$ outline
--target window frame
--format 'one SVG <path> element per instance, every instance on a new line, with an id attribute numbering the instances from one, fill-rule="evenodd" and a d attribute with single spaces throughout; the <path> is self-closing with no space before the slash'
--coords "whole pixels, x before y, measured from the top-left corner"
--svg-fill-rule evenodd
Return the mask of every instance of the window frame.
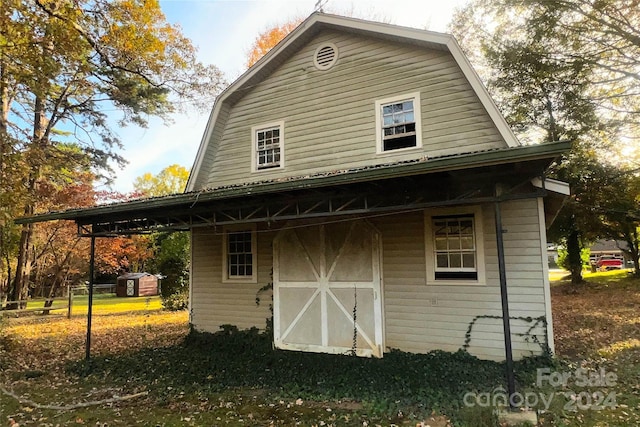
<path id="1" fill-rule="evenodd" d="M 258 264 L 257 259 L 257 239 L 256 224 L 246 224 L 244 225 L 225 226 L 223 229 L 222 237 L 222 283 L 257 283 L 257 268 Z M 236 276 L 229 276 L 229 235 L 235 233 L 239 233 L 242 232 L 250 232 L 251 234 L 252 275 Z"/>
<path id="2" fill-rule="evenodd" d="M 269 171 L 280 170 L 284 168 L 285 147 L 284 122 L 283 120 L 250 127 L 251 129 L 251 162 L 252 172 L 265 172 Z M 259 131 L 279 128 L 279 138 L 278 147 L 280 151 L 280 158 L 278 166 L 274 166 L 263 168 L 261 168 L 258 159 L 258 140 L 257 135 Z"/>
<path id="3" fill-rule="evenodd" d="M 470 207 L 448 208 L 441 208 L 425 210 L 424 218 L 425 240 L 425 249 L 426 271 L 427 284 L 432 285 L 486 285 L 483 218 L 481 206 L 468 206 Z M 438 269 L 436 265 L 436 255 L 434 221 L 440 218 L 448 218 L 473 217 L 473 233 L 475 245 L 475 250 L 476 278 L 436 278 L 436 273 Z M 460 268 L 455 268 L 448 271 L 451 272 L 468 272 L 472 270 Z"/>
<path id="4" fill-rule="evenodd" d="M 375 101 L 375 106 L 376 146 L 376 154 L 389 154 L 403 152 L 422 148 L 421 106 L 420 95 L 420 91 L 411 93 L 399 95 Z M 383 119 L 383 115 L 382 110 L 385 105 L 401 103 L 409 100 L 413 101 L 413 108 L 415 128 L 415 146 L 384 150 L 384 144 L 385 140 L 384 136 Z"/>

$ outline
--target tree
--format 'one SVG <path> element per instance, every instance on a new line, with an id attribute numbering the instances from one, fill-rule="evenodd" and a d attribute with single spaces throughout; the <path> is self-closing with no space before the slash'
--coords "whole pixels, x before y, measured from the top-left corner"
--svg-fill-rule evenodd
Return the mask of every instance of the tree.
<path id="1" fill-rule="evenodd" d="M 301 23 L 304 19 L 299 17 L 298 18 L 294 18 L 282 24 L 277 24 L 270 28 L 262 32 L 257 36 L 252 45 L 249 52 L 246 67 L 249 68 L 255 64 L 260 59 L 274 47 Z"/>
<path id="2" fill-rule="evenodd" d="M 616 197 L 602 197 L 601 202 L 593 205 L 593 214 L 598 219 L 602 236 L 608 238 L 625 242 L 627 247 L 620 247 L 631 259 L 634 265 L 634 274 L 640 277 L 640 177 L 637 169 L 631 170 L 610 167 L 605 170 L 606 178 L 606 183 L 597 190 L 606 195 L 616 194 Z"/>
<path id="3" fill-rule="evenodd" d="M 171 233 L 158 233 L 154 235 L 153 240 L 154 257 L 150 261 L 150 270 L 154 272 L 162 275 L 161 284 L 161 298 L 164 307 L 170 310 L 178 310 L 185 309 L 188 304 L 189 269 L 190 261 L 190 237 L 188 232 L 175 232 Z"/>
<path id="4" fill-rule="evenodd" d="M 31 215 L 48 207 L 46 198 L 39 197 L 37 187 L 52 177 L 44 174 L 44 166 L 53 159 L 72 165 L 88 156 L 92 169 L 109 174 L 109 162 L 123 163 L 124 159 L 116 153 L 120 144 L 107 119 L 107 112 L 120 111 L 119 125 L 136 124 L 144 126 L 149 116 L 158 116 L 166 119 L 180 106 L 190 103 L 195 106 L 208 106 L 223 84 L 221 74 L 214 66 L 206 66 L 196 61 L 194 48 L 178 29 L 167 23 L 157 0 L 108 0 L 64 2 L 37 0 L 30 2 L 7 0 L 0 5 L 0 159 L 0 176 L 3 180 L 2 186 L 17 190 L 18 208 L 11 208 L 2 200 L 4 227 L 17 215 Z M 4 268 L 15 268 L 15 273 L 7 272 L 13 300 L 21 300 L 25 296 L 31 267 L 29 260 L 34 226 L 29 224 L 19 228 L 15 267 L 9 262 Z M 3 254 L 12 250 L 14 230 L 3 229 Z M 82 156 L 59 150 L 60 144 L 72 141 L 82 151 Z M 5 162 L 5 155 L 12 157 L 12 162 Z M 175 103 L 174 95 L 182 102 Z"/>
<path id="5" fill-rule="evenodd" d="M 137 192 L 147 197 L 156 197 L 184 192 L 189 175 L 189 171 L 185 168 L 177 164 L 173 164 L 163 169 L 155 176 L 148 172 L 135 179 L 134 186 Z"/>
<path id="6" fill-rule="evenodd" d="M 613 148 L 608 141 L 619 141 L 622 135 L 632 129 L 622 117 L 632 112 L 612 109 L 613 103 L 620 103 L 623 98 L 629 106 L 638 100 L 628 94 L 630 80 L 613 78 L 608 82 L 602 77 L 612 71 L 598 62 L 575 25 L 561 24 L 576 18 L 568 9 L 554 9 L 553 2 L 530 0 L 508 0 L 496 1 L 476 0 L 458 13 L 454 20 L 453 32 L 460 38 L 470 56 L 482 64 L 489 89 L 499 105 L 507 120 L 523 141 L 535 143 L 566 139 L 575 142 L 572 151 L 553 171 L 557 177 L 569 182 L 573 194 L 548 234 L 565 243 L 573 284 L 582 282 L 581 250 L 591 238 L 601 232 L 593 217 L 592 206 L 600 202 L 597 197 L 615 197 L 615 193 L 606 195 L 595 190 L 594 183 L 584 177 L 599 176 L 606 156 Z M 625 85 L 625 97 L 618 97 L 620 84 Z M 599 31 L 594 23 L 593 31 Z M 481 52 L 481 58 L 473 52 Z"/>
<path id="7" fill-rule="evenodd" d="M 150 244 L 154 255 L 149 261 L 149 270 L 163 276 L 161 280 L 161 297 L 165 308 L 173 310 L 186 309 L 188 302 L 188 292 L 190 253 L 190 241 L 188 232 L 161 232 L 152 234 Z M 183 191 L 186 185 L 189 173 L 187 169 L 177 164 L 173 164 L 163 169 L 155 176 L 150 173 L 146 173 L 135 180 L 134 186 L 136 190 L 148 197 L 155 197 L 173 194 Z"/>

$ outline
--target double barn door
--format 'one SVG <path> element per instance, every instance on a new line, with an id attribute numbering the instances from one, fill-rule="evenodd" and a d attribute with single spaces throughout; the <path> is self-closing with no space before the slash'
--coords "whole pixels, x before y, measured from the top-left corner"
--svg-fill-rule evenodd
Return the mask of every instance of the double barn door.
<path id="1" fill-rule="evenodd" d="M 355 352 L 358 356 L 369 356 L 382 357 L 383 349 L 379 235 L 376 230 L 364 221 L 354 221 L 328 224 L 309 225 L 281 230 L 274 242 L 274 339 L 276 347 L 284 349 L 338 354 Z"/>

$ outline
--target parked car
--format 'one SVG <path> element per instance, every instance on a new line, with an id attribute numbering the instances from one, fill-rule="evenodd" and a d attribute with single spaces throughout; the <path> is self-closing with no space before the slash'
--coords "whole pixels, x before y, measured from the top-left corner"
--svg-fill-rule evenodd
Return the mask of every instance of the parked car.
<path id="1" fill-rule="evenodd" d="M 604 256 L 597 259 L 595 266 L 598 271 L 607 271 L 617 269 L 624 269 L 624 263 L 623 259 L 612 257 L 604 257 Z"/>

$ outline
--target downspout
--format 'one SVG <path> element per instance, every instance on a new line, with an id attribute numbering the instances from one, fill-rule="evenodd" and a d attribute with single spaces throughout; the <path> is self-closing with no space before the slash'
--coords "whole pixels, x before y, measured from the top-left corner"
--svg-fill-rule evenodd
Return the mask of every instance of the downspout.
<path id="1" fill-rule="evenodd" d="M 507 285 L 503 235 L 504 231 L 502 226 L 501 205 L 500 197 L 501 195 L 501 190 L 497 184 L 495 193 L 496 197 L 495 205 L 495 223 L 499 274 L 501 297 L 504 339 L 505 349 L 506 367 L 507 387 L 509 398 L 509 405 L 513 410 L 513 397 L 515 394 L 515 384 L 512 347 Z"/>
<path id="2" fill-rule="evenodd" d="M 90 252 L 89 279 L 89 294 L 88 301 L 87 324 L 86 349 L 85 360 L 90 360 L 91 344 L 92 309 L 93 300 L 94 280 L 95 251 L 95 236 L 91 235 Z"/>

